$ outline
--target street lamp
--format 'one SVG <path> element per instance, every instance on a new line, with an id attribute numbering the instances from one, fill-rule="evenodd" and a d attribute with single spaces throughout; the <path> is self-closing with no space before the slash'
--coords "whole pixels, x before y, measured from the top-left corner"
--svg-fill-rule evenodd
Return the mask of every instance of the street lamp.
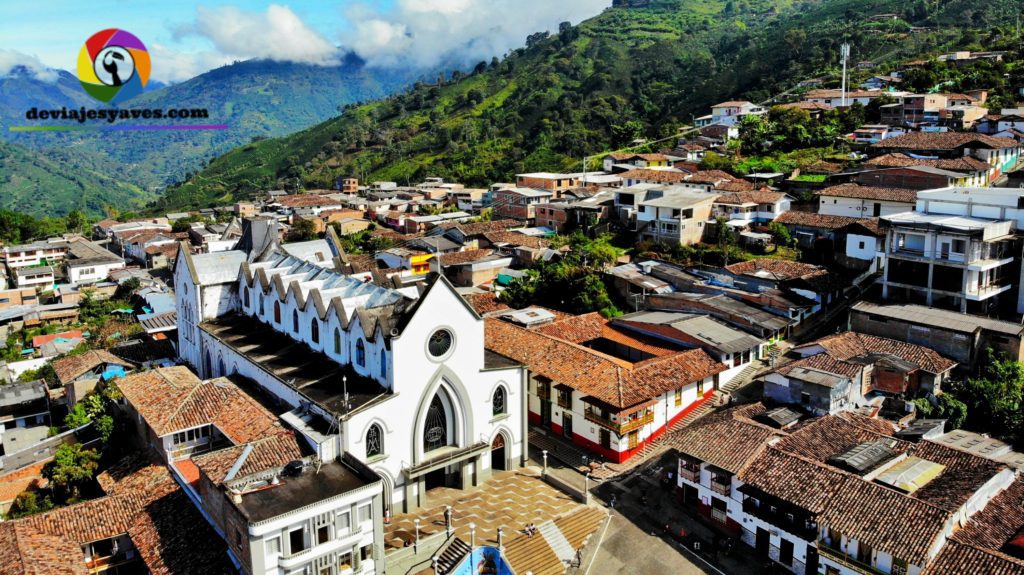
<path id="1" fill-rule="evenodd" d="M 590 499 L 589 486 L 589 482 L 591 477 L 589 472 L 585 474 L 585 486 L 584 495 L 585 499 L 584 503 L 589 505 Z"/>
<path id="2" fill-rule="evenodd" d="M 471 570 L 475 565 L 475 535 L 476 527 L 475 523 L 470 523 L 469 526 L 471 539 L 470 562 Z"/>
<path id="3" fill-rule="evenodd" d="M 445 508 L 444 514 L 446 529 L 446 534 L 449 538 L 451 536 L 453 528 L 453 514 L 451 505 L 446 505 Z"/>
<path id="4" fill-rule="evenodd" d="M 416 540 L 415 551 L 418 555 L 418 549 L 420 534 L 420 519 L 416 518 L 414 521 L 415 527 L 415 532 Z"/>
<path id="5" fill-rule="evenodd" d="M 542 451 L 543 461 L 543 475 L 546 476 L 547 474 L 547 459 L 548 453 L 547 449 Z"/>
<path id="6" fill-rule="evenodd" d="M 498 546 L 499 550 L 503 549 L 503 528 L 504 527 L 500 526 L 497 529 L 497 538 Z"/>

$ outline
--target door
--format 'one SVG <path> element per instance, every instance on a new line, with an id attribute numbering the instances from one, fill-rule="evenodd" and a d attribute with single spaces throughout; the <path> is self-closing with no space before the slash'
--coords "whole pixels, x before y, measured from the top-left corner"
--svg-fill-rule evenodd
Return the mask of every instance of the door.
<path id="1" fill-rule="evenodd" d="M 805 573 L 811 574 L 818 573 L 819 565 L 819 560 L 817 548 L 808 546 L 807 548 L 806 561 Z"/>
<path id="2" fill-rule="evenodd" d="M 491 467 L 492 471 L 502 471 L 507 469 L 505 451 L 505 442 L 504 437 L 500 432 L 492 442 L 491 457 Z"/>
<path id="3" fill-rule="evenodd" d="M 541 425 L 545 427 L 550 427 L 552 416 L 551 401 L 541 400 Z"/>
<path id="4" fill-rule="evenodd" d="M 951 246 L 950 242 L 946 241 L 940 243 L 940 257 L 944 259 L 948 259 L 950 254 L 950 246 Z"/>
<path id="5" fill-rule="evenodd" d="M 788 566 L 792 565 L 794 550 L 794 546 L 792 542 L 785 539 L 781 539 L 780 546 L 779 563 Z"/>
<path id="6" fill-rule="evenodd" d="M 573 435 L 572 426 L 572 417 L 570 413 L 563 411 L 562 417 L 562 421 L 563 433 L 566 438 L 572 439 Z"/>
<path id="7" fill-rule="evenodd" d="M 873 204 L 873 217 L 879 217 L 881 214 L 881 204 L 877 202 Z"/>
<path id="8" fill-rule="evenodd" d="M 768 531 L 759 527 L 756 533 L 756 543 L 755 548 L 758 555 L 762 557 L 767 557 L 769 553 L 770 541 L 770 535 Z"/>
<path id="9" fill-rule="evenodd" d="M 601 447 L 607 449 L 611 449 L 610 431 L 606 429 L 600 429 L 600 443 Z"/>
<path id="10" fill-rule="evenodd" d="M 628 433 L 628 445 L 630 450 L 635 449 L 638 444 L 638 439 L 639 431 L 635 430 Z"/>

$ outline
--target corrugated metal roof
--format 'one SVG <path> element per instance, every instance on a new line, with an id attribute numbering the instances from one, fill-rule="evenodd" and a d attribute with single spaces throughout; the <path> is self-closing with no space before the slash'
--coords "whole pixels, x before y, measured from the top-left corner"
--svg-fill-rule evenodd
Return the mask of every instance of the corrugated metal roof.
<path id="1" fill-rule="evenodd" d="M 243 251 L 226 251 L 213 253 L 192 255 L 192 259 L 198 280 L 200 285 L 212 285 L 232 282 L 237 280 L 240 266 L 248 258 Z"/>
<path id="2" fill-rule="evenodd" d="M 877 481 L 895 488 L 908 494 L 913 493 L 941 474 L 946 466 L 914 456 L 910 456 L 882 472 L 876 479 Z"/>
<path id="3" fill-rule="evenodd" d="M 911 304 L 889 305 L 881 305 L 862 301 L 855 304 L 852 309 L 856 311 L 876 314 L 914 324 L 931 326 L 937 328 L 965 333 L 973 333 L 977 328 L 1017 336 L 1024 332 L 1024 326 L 1010 322 Z"/>

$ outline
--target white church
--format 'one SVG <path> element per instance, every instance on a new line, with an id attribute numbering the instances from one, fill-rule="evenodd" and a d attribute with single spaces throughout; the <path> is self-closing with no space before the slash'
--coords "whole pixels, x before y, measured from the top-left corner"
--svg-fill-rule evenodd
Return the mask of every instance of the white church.
<path id="1" fill-rule="evenodd" d="M 524 366 L 484 349 L 484 321 L 443 277 L 419 287 L 389 288 L 345 274 L 346 258 L 332 230 L 326 240 L 279 245 L 275 222 L 256 218 L 245 221 L 243 238 L 233 251 L 194 255 L 180 246 L 174 271 L 180 357 L 203 378 L 242 375 L 267 402 L 275 403 L 284 423 L 297 430 L 324 461 L 348 452 L 368 464 L 384 481 L 384 506 L 395 514 L 425 505 L 433 487 L 469 487 L 485 481 L 492 472 L 526 464 L 527 415 Z"/>

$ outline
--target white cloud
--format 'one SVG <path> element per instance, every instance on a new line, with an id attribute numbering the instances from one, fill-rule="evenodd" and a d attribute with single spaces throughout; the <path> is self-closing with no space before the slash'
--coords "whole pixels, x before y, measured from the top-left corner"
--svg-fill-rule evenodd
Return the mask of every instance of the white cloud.
<path id="1" fill-rule="evenodd" d="M 527 35 L 542 30 L 554 30 L 562 20 L 575 22 L 594 15 L 611 3 L 607 0 L 399 0 L 394 9 L 388 13 L 376 12 L 363 5 L 356 5 L 346 13 L 353 30 L 342 38 L 342 44 L 375 66 L 409 65 L 432 66 L 451 58 L 469 62 L 484 60 L 501 55 L 509 50 L 524 45 Z"/>
<path id="2" fill-rule="evenodd" d="M 4 77 L 10 74 L 16 68 L 23 67 L 38 80 L 46 82 L 55 82 L 58 78 L 58 72 L 42 63 L 38 58 L 12 50 L 0 49 L 0 77 Z"/>
<path id="3" fill-rule="evenodd" d="M 166 83 L 175 83 L 185 81 L 214 68 L 222 66 L 231 62 L 232 58 L 216 52 L 210 51 L 183 53 L 158 43 L 151 43 L 148 47 L 151 54 L 152 69 L 151 78 Z"/>
<path id="4" fill-rule="evenodd" d="M 339 62 L 338 48 L 304 23 L 292 10 L 285 6 L 272 4 L 263 12 L 244 11 L 234 6 L 223 6 L 215 8 L 198 7 L 196 20 L 192 23 L 178 28 L 176 36 L 196 35 L 208 39 L 219 54 L 228 59 L 244 60 L 258 58 L 321 65 L 330 65 Z"/>

